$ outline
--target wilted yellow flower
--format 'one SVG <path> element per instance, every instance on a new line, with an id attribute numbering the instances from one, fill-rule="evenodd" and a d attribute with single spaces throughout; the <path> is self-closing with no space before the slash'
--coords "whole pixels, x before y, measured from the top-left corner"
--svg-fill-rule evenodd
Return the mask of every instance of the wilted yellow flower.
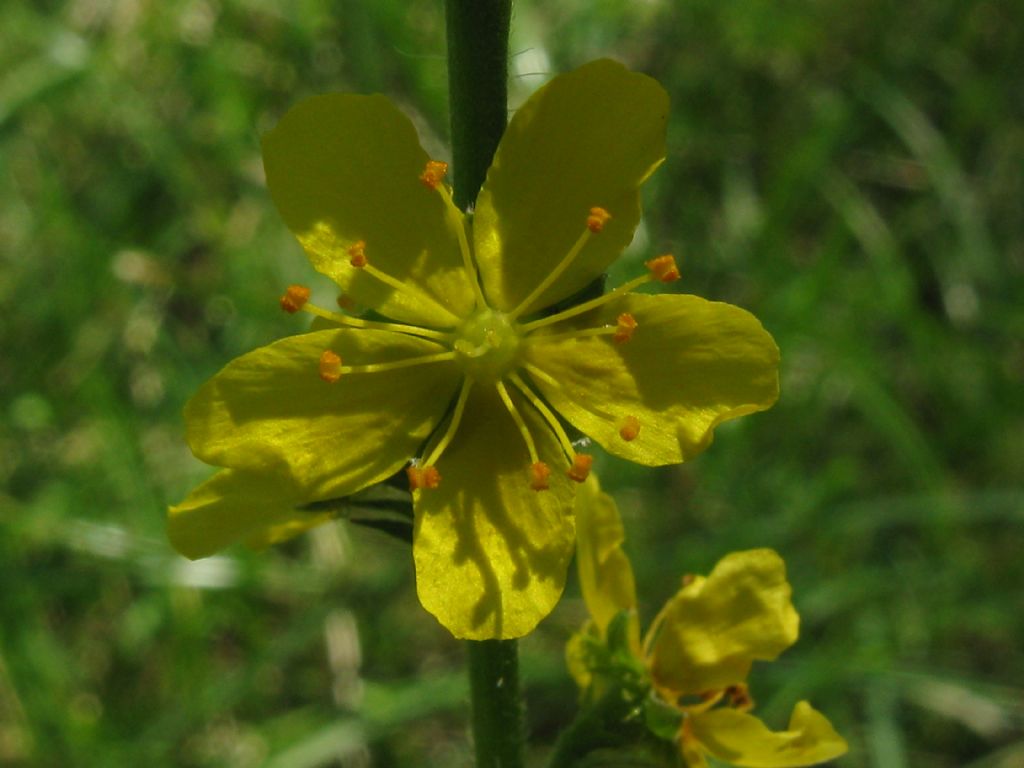
<path id="1" fill-rule="evenodd" d="M 570 641 L 568 659 L 571 672 L 584 690 L 609 684 L 606 648 L 610 626 L 617 621 L 625 621 L 625 638 L 619 641 L 647 675 L 656 701 L 674 711 L 679 723 L 674 732 L 689 768 L 705 768 L 707 755 L 732 764 L 752 768 L 788 768 L 825 762 L 846 752 L 847 746 L 825 717 L 803 701 L 794 707 L 787 730 L 774 732 L 749 711 L 754 707 L 745 682 L 754 661 L 771 661 L 797 640 L 799 619 L 793 607 L 783 561 L 773 550 L 761 549 L 732 553 L 721 559 L 708 576 L 688 577 L 677 594 L 663 607 L 641 642 L 636 614 L 635 584 L 631 565 L 621 547 L 625 537 L 616 505 L 592 477 L 580 490 L 576 500 L 578 540 L 578 567 L 582 592 L 592 620 Z"/>
<path id="2" fill-rule="evenodd" d="M 525 635 L 556 604 L 573 547 L 572 499 L 575 483 L 586 479 L 592 458 L 571 443 L 560 417 L 618 456 L 652 466 L 684 461 L 706 447 L 717 423 L 771 406 L 777 396 L 777 347 L 755 318 L 739 308 L 690 296 L 633 294 L 642 283 L 678 279 L 676 263 L 668 254 L 648 261 L 648 272 L 601 297 L 558 311 L 550 309 L 597 279 L 630 241 L 640 218 L 639 186 L 663 160 L 667 97 L 656 81 L 603 60 L 551 80 L 514 114 L 471 214 L 457 209 L 444 182 L 446 167 L 423 152 L 411 122 L 382 96 L 330 95 L 306 99 L 289 112 L 262 142 L 270 195 L 317 269 L 334 280 L 348 298 L 376 311 L 373 321 L 313 306 L 308 288 L 291 286 L 280 301 L 284 310 L 317 315 L 313 331 L 279 341 L 236 359 L 204 385 L 186 407 L 188 441 L 197 458 L 225 469 L 170 511 L 170 537 L 187 557 L 205 557 L 235 539 L 273 542 L 325 519 L 297 508 L 310 502 L 347 496 L 407 468 L 415 509 L 413 550 L 419 599 L 455 636 L 479 639 Z"/>

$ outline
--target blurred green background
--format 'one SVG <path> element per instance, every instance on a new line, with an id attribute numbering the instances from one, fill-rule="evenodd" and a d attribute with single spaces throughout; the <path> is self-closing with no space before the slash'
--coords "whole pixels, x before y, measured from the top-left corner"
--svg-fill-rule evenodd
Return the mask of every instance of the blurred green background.
<path id="1" fill-rule="evenodd" d="M 468 766 L 462 649 L 417 605 L 407 547 L 372 531 L 336 523 L 262 555 L 240 549 L 191 565 L 172 552 L 163 535 L 164 510 L 209 473 L 185 447 L 180 408 L 200 383 L 235 355 L 297 330 L 276 299 L 289 281 L 325 288 L 274 211 L 263 184 L 258 137 L 304 95 L 333 90 L 387 93 L 415 118 L 428 149 L 444 157 L 446 111 L 443 12 L 440 0 L 188 0 L 39 0 L 3 3 L 0 19 L 0 766 Z M 649 471 L 605 460 L 601 476 L 624 510 L 647 620 L 688 571 L 700 572 L 730 549 L 772 545 L 787 561 L 803 621 L 801 642 L 774 664 L 757 666 L 752 681 L 761 713 L 778 728 L 795 700 L 807 697 L 830 716 L 852 745 L 838 766 L 1018 768 L 1024 763 L 1024 8 L 1018 1 L 574 0 L 545 4 L 523 0 L 513 19 L 513 97 L 519 101 L 551 74 L 608 54 L 658 78 L 673 96 L 668 160 L 647 187 L 645 228 L 611 280 L 636 273 L 641 258 L 671 249 L 684 258 L 683 290 L 740 304 L 759 315 L 783 348 L 783 397 L 774 410 L 725 426 L 709 453 L 683 467 Z M 564 602 L 522 646 L 533 756 L 539 758 L 575 708 L 575 692 L 561 662 L 562 645 L 584 616 L 573 575 Z"/>

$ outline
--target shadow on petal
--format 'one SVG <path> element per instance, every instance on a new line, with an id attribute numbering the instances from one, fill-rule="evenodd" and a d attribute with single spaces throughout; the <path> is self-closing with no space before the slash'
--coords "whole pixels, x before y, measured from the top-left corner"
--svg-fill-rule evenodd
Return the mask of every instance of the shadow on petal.
<path id="1" fill-rule="evenodd" d="M 561 595 L 573 546 L 572 501 L 573 485 L 560 470 L 552 473 L 550 490 L 538 492 L 529 489 L 530 458 L 519 432 L 493 389 L 478 386 L 470 397 L 462 425 L 437 465 L 443 479 L 439 488 L 415 493 L 416 519 L 414 551 L 419 599 L 456 637 L 471 639 L 514 638 L 530 632 L 552 609 Z M 529 425 L 542 459 L 558 469 L 566 463 L 548 427 L 519 399 L 517 405 Z"/>
<path id="2" fill-rule="evenodd" d="M 381 363 L 436 353 L 445 349 L 434 342 L 386 331 L 344 329 L 319 331 L 286 338 L 235 359 L 204 385 L 185 408 L 189 442 L 197 458 L 215 465 L 259 472 L 280 464 L 307 490 L 310 499 L 347 495 L 393 474 L 415 453 L 441 419 L 461 380 L 460 371 L 449 361 L 418 366 L 411 377 L 408 369 L 381 372 L 346 374 L 332 385 L 319 378 L 318 361 L 323 350 L 333 350 L 345 364 Z"/>

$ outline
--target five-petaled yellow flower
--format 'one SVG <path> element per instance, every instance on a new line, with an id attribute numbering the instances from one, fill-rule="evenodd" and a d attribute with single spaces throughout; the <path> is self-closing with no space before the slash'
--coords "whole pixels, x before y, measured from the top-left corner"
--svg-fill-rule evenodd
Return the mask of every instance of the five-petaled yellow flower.
<path id="1" fill-rule="evenodd" d="M 667 96 L 656 82 L 610 61 L 597 61 L 551 81 L 515 112 L 471 214 L 456 208 L 443 181 L 446 165 L 427 158 L 410 121 L 382 96 L 334 95 L 309 98 L 293 108 L 263 140 L 264 163 L 272 199 L 318 271 L 332 278 L 349 298 L 376 311 L 371 320 L 310 305 L 308 288 L 292 285 L 281 299 L 282 308 L 317 315 L 313 331 L 278 341 L 234 360 L 202 387 L 185 408 L 188 441 L 197 458 L 224 469 L 170 511 L 169 532 L 173 544 L 188 557 L 205 557 L 237 538 L 260 545 L 290 536 L 328 517 L 297 508 L 311 502 L 353 494 L 407 467 L 415 511 L 413 550 L 419 599 L 457 637 L 478 639 L 526 635 L 552 608 L 561 594 L 574 540 L 572 501 L 575 486 L 589 471 L 591 456 L 577 452 L 560 417 L 617 456 L 652 466 L 686 461 L 709 444 L 713 427 L 725 420 L 767 408 L 777 397 L 778 348 L 755 318 L 739 308 L 686 295 L 652 295 L 630 292 L 642 283 L 679 277 L 670 255 L 649 260 L 647 273 L 598 298 L 558 312 L 550 309 L 597 279 L 630 241 L 640 218 L 639 186 L 663 160 Z"/>
<path id="2" fill-rule="evenodd" d="M 787 730 L 774 733 L 749 711 L 754 707 L 745 682 L 754 661 L 771 661 L 797 640 L 799 622 L 781 558 L 773 550 L 761 549 L 731 553 L 720 560 L 708 577 L 687 577 L 678 593 L 663 607 L 641 642 L 634 579 L 630 562 L 623 551 L 624 531 L 615 502 L 601 490 L 594 476 L 581 488 L 576 500 L 578 548 L 577 561 L 582 593 L 592 619 L 569 643 L 567 654 L 571 673 L 585 692 L 608 685 L 607 674 L 615 674 L 608 661 L 609 628 L 616 622 L 631 661 L 635 661 L 653 689 L 656 701 L 672 710 L 679 723 L 674 733 L 689 768 L 707 768 L 706 754 L 735 765 L 751 768 L 792 768 L 828 761 L 846 752 L 847 746 L 825 717 L 803 700 L 794 707 Z"/>

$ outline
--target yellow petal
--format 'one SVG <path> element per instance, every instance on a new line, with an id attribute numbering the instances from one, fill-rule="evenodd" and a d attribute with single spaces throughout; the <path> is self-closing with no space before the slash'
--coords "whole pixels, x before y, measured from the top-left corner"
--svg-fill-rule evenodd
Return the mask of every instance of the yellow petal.
<path id="1" fill-rule="evenodd" d="M 536 92 L 514 115 L 502 139 L 477 202 L 474 223 L 476 253 L 489 302 L 495 308 L 508 311 L 516 307 L 562 259 L 585 229 L 589 208 L 600 205 L 613 216 L 601 233 L 593 236 L 573 265 L 529 307 L 540 309 L 574 293 L 600 275 L 631 240 L 640 216 L 639 186 L 663 160 L 668 96 L 657 82 L 609 60 L 599 60 L 556 78 Z"/>
<path id="2" fill-rule="evenodd" d="M 708 763 L 700 744 L 694 737 L 689 727 L 690 720 L 686 719 L 680 734 L 680 746 L 684 765 L 688 768 L 708 768 Z"/>
<path id="3" fill-rule="evenodd" d="M 278 521 L 260 528 L 245 537 L 244 542 L 246 546 L 256 550 L 262 550 L 293 538 L 311 528 L 332 520 L 334 516 L 330 513 L 321 513 L 317 514 L 299 509 L 293 517 L 283 517 Z"/>
<path id="4" fill-rule="evenodd" d="M 717 759 L 746 768 L 793 768 L 818 764 L 838 757 L 847 751 L 847 744 L 822 714 L 816 711 L 806 702 L 800 702 L 794 708 L 787 731 L 772 732 L 756 716 L 723 707 L 694 716 L 689 723 L 693 736 L 707 752 Z"/>
<path id="5" fill-rule="evenodd" d="M 693 695 L 721 689 L 744 681 L 754 660 L 772 660 L 797 640 L 799 618 L 791 602 L 791 588 L 786 580 L 784 561 L 769 548 L 732 553 L 722 558 L 707 578 L 697 578 L 678 592 L 666 605 L 655 622 L 649 647 L 653 680 L 669 699 L 674 695 Z"/>
<path id="6" fill-rule="evenodd" d="M 191 559 L 207 557 L 236 541 L 244 540 L 252 545 L 269 544 L 289 538 L 330 519 L 330 514 L 316 513 L 301 510 L 296 507 L 305 502 L 299 489 L 285 476 L 266 473 L 251 473 L 222 470 L 197 488 L 181 503 L 170 508 L 167 526 L 169 539 L 177 551 Z"/>
<path id="7" fill-rule="evenodd" d="M 530 488 L 530 457 L 511 417 L 492 387 L 478 383 L 472 390 L 456 436 L 436 465 L 442 478 L 439 488 L 415 492 L 414 556 L 419 597 L 424 607 L 457 637 L 474 640 L 515 638 L 529 633 L 554 607 L 562 592 L 574 539 L 571 483 L 564 474 L 565 461 L 550 430 L 513 391 L 512 396 L 532 432 L 541 459 L 551 467 L 550 490 L 537 492 Z"/>
<path id="8" fill-rule="evenodd" d="M 642 464 L 653 466 L 689 460 L 711 443 L 714 428 L 721 422 L 770 407 L 778 397 L 778 347 L 753 315 L 737 307 L 688 295 L 655 295 L 627 294 L 586 315 L 539 330 L 530 336 L 525 359 L 550 377 L 534 377 L 534 382 L 556 409 L 576 427 L 599 442 L 609 452 Z M 618 315 L 630 312 L 638 325 L 630 341 L 618 345 L 608 336 L 555 339 L 571 330 L 615 325 Z M 639 433 L 628 442 L 619 434 L 627 417 L 638 419 Z"/>
<path id="9" fill-rule="evenodd" d="M 285 472 L 304 488 L 310 500 L 346 495 L 394 474 L 414 454 L 441 420 L 462 378 L 457 366 L 451 361 L 381 372 L 344 374 L 333 385 L 320 379 L 318 369 L 320 354 L 328 349 L 339 355 L 346 366 L 403 360 L 445 351 L 440 344 L 388 331 L 342 329 L 318 331 L 286 338 L 235 359 L 198 391 L 185 408 L 188 441 L 195 455 L 210 464 L 256 472 Z"/>
<path id="10" fill-rule="evenodd" d="M 608 625 L 617 614 L 623 611 L 633 611 L 629 630 L 631 646 L 639 653 L 639 628 L 635 612 L 636 606 L 635 580 L 630 562 L 622 548 L 625 535 L 618 509 L 612 497 L 601 491 L 596 475 L 592 475 L 578 490 L 575 503 L 577 543 L 577 565 L 582 593 L 590 614 L 600 634 L 604 636 Z"/>
<path id="11" fill-rule="evenodd" d="M 268 188 L 285 222 L 302 243 L 316 269 L 334 279 L 351 297 L 393 319 L 436 327 L 452 326 L 473 308 L 473 295 L 451 220 L 446 217 L 442 197 L 418 181 L 428 159 L 409 120 L 382 95 L 332 94 L 307 98 L 292 108 L 262 140 Z M 397 291 L 349 264 L 347 247 L 364 240 L 368 263 L 426 294 L 426 298 L 409 291 Z"/>

